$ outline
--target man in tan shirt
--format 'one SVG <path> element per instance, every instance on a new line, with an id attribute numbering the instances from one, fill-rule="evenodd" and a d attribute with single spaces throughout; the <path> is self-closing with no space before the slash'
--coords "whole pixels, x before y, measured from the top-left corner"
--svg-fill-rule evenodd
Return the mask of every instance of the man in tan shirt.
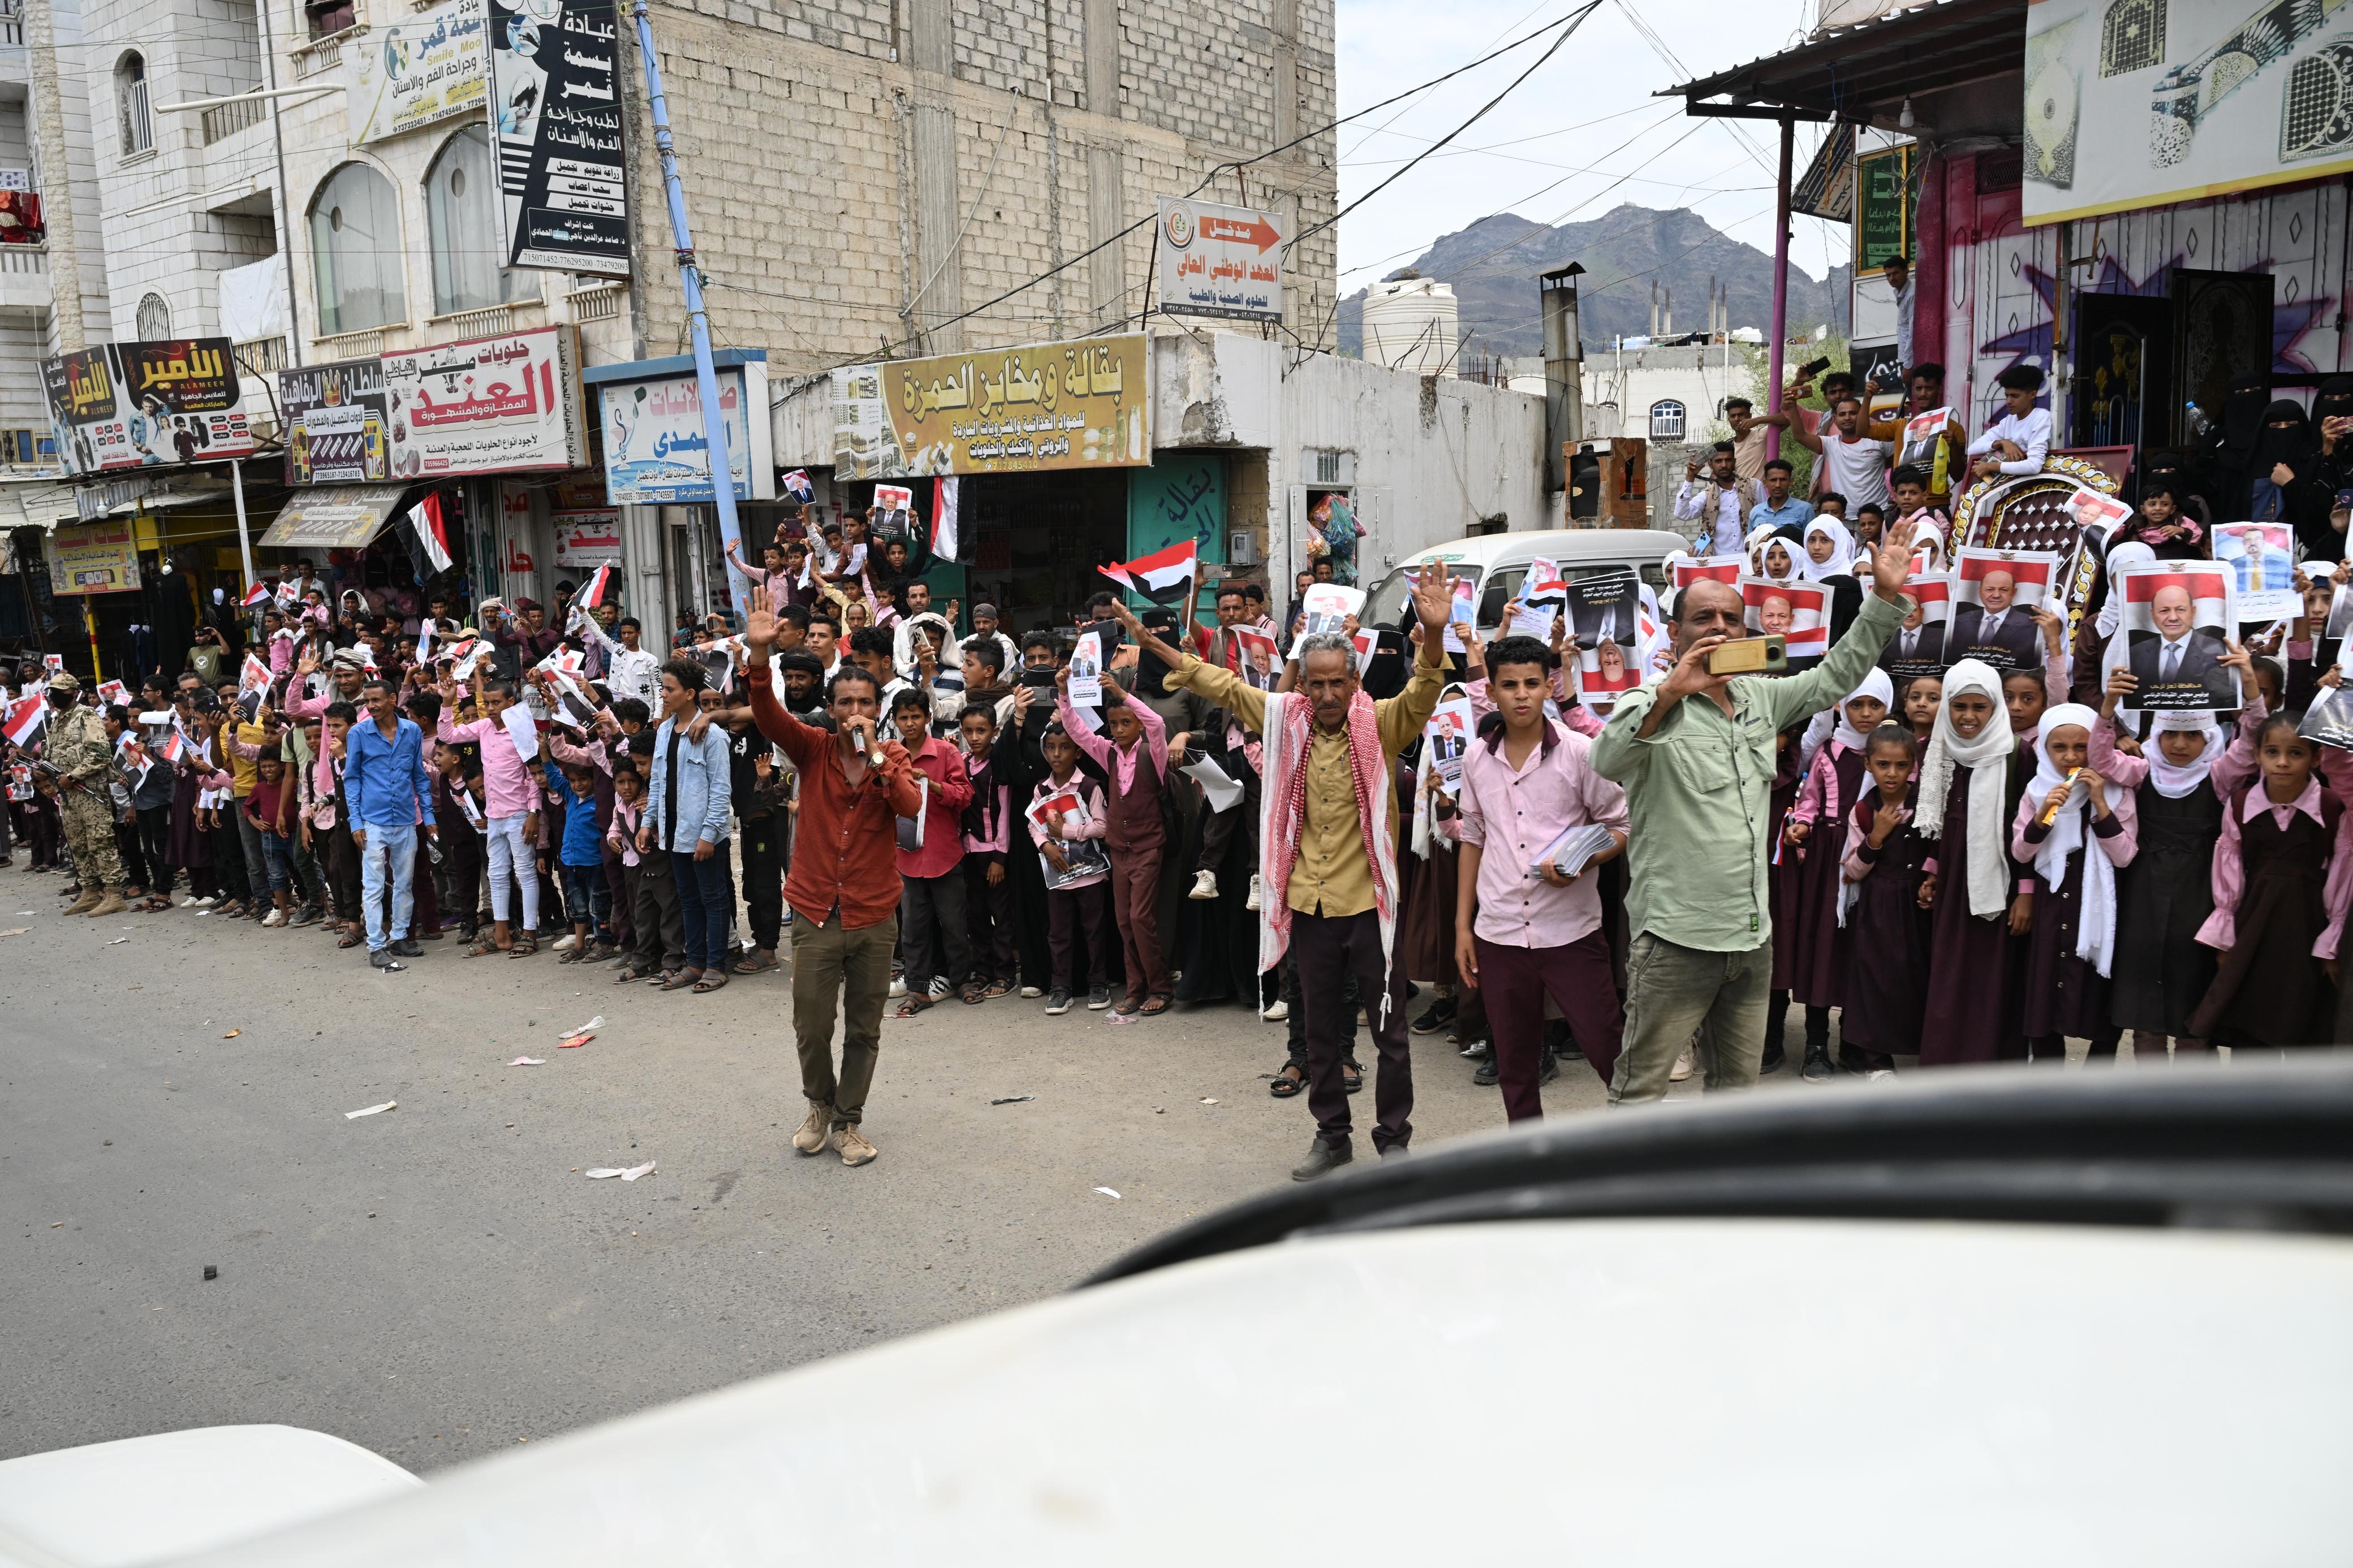
<path id="1" fill-rule="evenodd" d="M 1170 647 L 1115 601 L 1112 612 L 1142 649 L 1172 666 L 1169 686 L 1187 688 L 1229 710 L 1265 739 L 1261 868 L 1271 891 L 1280 889 L 1281 906 L 1262 911 L 1261 968 L 1271 968 L 1294 942 L 1309 1058 L 1309 1101 L 1319 1132 L 1294 1180 L 1314 1179 L 1352 1160 L 1352 1122 L 1340 1068 L 1354 1033 L 1354 1016 L 1342 1000 L 1345 975 L 1352 971 L 1371 1018 L 1379 1059 L 1374 1143 L 1383 1156 L 1403 1153 L 1411 1137 L 1411 1073 L 1405 1017 L 1405 982 L 1394 937 L 1400 905 L 1394 759 L 1425 727 L 1443 685 L 1442 636 L 1454 595 L 1451 577 L 1441 563 L 1430 563 L 1418 579 L 1412 598 L 1420 647 L 1405 689 L 1377 703 L 1363 694 L 1349 638 L 1328 633 L 1303 637 L 1278 693 L 1261 692 L 1233 673 Z"/>

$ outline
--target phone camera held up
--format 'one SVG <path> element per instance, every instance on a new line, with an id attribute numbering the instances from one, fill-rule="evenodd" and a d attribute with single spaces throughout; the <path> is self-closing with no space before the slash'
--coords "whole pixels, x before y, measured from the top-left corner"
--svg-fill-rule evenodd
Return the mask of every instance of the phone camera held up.
<path id="1" fill-rule="evenodd" d="M 1778 633 L 1771 636 L 1746 637 L 1729 641 L 1713 649 L 1708 656 L 1708 671 L 1711 676 L 1750 674 L 1778 674 L 1787 670 L 1786 637 Z"/>

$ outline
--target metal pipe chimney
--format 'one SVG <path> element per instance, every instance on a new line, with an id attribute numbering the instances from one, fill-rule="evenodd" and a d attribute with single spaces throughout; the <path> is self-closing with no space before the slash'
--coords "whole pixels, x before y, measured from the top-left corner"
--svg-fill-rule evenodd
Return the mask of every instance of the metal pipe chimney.
<path id="1" fill-rule="evenodd" d="M 1568 486 L 1567 450 L 1583 438 L 1581 373 L 1582 351 L 1577 279 L 1586 269 L 1574 261 L 1566 268 L 1544 274 L 1539 280 L 1546 347 L 1546 420 L 1547 446 L 1546 464 L 1547 491 L 1564 491 Z"/>

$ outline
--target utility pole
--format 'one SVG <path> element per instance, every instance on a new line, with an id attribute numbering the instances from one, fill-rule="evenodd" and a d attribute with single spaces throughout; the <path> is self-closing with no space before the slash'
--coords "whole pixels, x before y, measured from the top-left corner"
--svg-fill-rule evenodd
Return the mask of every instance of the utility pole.
<path id="1" fill-rule="evenodd" d="M 676 255 L 688 318 L 709 467 L 723 548 L 740 558 L 743 552 L 730 456 L 697 261 L 689 226 L 647 1 L 635 0 L 634 16 L 647 86 L 654 141 L 662 171 Z M 728 573 L 731 593 L 741 627 L 749 613 L 748 589 L 733 572 Z M 745 407 L 745 420 L 768 417 L 767 410 Z M 699 574 L 704 563 L 698 549 L 696 564 Z"/>

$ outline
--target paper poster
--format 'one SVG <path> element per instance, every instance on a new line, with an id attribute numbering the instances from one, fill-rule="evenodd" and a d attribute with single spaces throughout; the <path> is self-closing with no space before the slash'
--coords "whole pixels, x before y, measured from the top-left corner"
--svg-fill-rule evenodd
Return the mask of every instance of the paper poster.
<path id="1" fill-rule="evenodd" d="M 1103 701 L 1101 638 L 1099 632 L 1090 631 L 1080 635 L 1069 666 L 1068 698 L 1073 707 L 1083 709 L 1099 707 Z"/>
<path id="2" fill-rule="evenodd" d="M 1468 653 L 1461 636 L 1463 631 L 1472 628 L 1476 605 L 1476 583 L 1469 577 L 1461 577 L 1454 580 L 1449 618 L 1444 632 L 1443 646 L 1446 651 L 1452 653 Z"/>
<path id="3" fill-rule="evenodd" d="M 1951 613 L 1952 574 L 1915 571 L 1907 580 L 1903 590 L 1914 605 L 1883 650 L 1880 661 L 1898 686 L 1918 677 L 1938 675 L 1952 660 L 1947 652 Z"/>
<path id="4" fill-rule="evenodd" d="M 2130 564 L 2120 570 L 2111 589 L 2120 605 L 2119 624 L 2103 656 L 2101 672 L 2103 689 L 2115 670 L 2126 669 L 2137 681 L 2129 705 L 2137 710 L 2197 710 L 2232 711 L 2242 707 L 2238 672 L 2221 663 L 2236 624 L 2233 570 L 2222 562 L 2171 561 Z"/>
<path id="5" fill-rule="evenodd" d="M 2051 553 L 1964 547 L 1957 552 L 1951 592 L 1951 616 L 1947 645 L 1949 663 L 1963 658 L 1976 658 L 2000 670 L 2039 668 L 2043 660 L 2043 633 L 2031 612 L 2043 604 L 2057 573 L 2059 556 Z"/>
<path id="6" fill-rule="evenodd" d="M 2319 689 L 2306 710 L 2298 729 L 2299 734 L 2318 743 L 2342 750 L 2353 751 L 2353 689 L 2339 687 Z"/>
<path id="7" fill-rule="evenodd" d="M 1439 702 L 1425 727 L 1424 768 L 1434 770 L 1447 794 L 1457 794 L 1464 758 L 1476 731 L 1476 719 L 1471 700 L 1466 697 Z"/>
<path id="8" fill-rule="evenodd" d="M 1329 632 L 1345 632 L 1347 619 L 1359 614 L 1365 602 L 1364 590 L 1335 584 L 1315 584 L 1307 590 L 1302 601 L 1304 616 L 1301 630 L 1303 636 Z"/>
<path id="9" fill-rule="evenodd" d="M 1943 437 L 1953 416 L 1950 407 L 1939 407 L 1908 418 L 1904 426 L 1894 466 L 1911 465 L 1919 468 L 1927 479 L 1926 492 L 1940 496 L 1949 491 L 1948 472 L 1949 447 Z"/>
<path id="10" fill-rule="evenodd" d="M 1041 849 L 1039 858 L 1048 889 L 1056 891 L 1108 873 L 1109 868 L 1101 839 L 1076 837 L 1076 831 L 1093 820 L 1074 781 L 1074 787 L 1060 790 L 1032 803 L 1025 811 L 1029 820 L 1052 841 L 1049 816 L 1060 815 L 1067 837 L 1055 841 L 1067 865 L 1059 870 Z"/>
<path id="11" fill-rule="evenodd" d="M 1271 689 L 1280 679 L 1282 662 L 1275 639 L 1271 635 L 1255 627 L 1235 626 L 1229 629 L 1240 657 L 1240 673 L 1252 686 L 1261 689 Z"/>
<path id="12" fill-rule="evenodd" d="M 2294 617 L 2303 614 L 2302 597 L 2295 586 L 2294 532 L 2292 526 L 2282 522 L 2237 522 L 2216 524 L 2212 535 L 2212 557 L 2233 569 L 2235 612 L 2242 623 Z"/>
<path id="13" fill-rule="evenodd" d="M 1785 637 L 1787 656 L 1791 661 L 1826 654 L 1829 644 L 1828 620 L 1830 592 L 1826 586 L 1804 582 L 1784 583 L 1764 578 L 1743 577 L 1739 584 L 1746 606 L 1745 625 L 1757 635 Z"/>
<path id="14" fill-rule="evenodd" d="M 1742 562 L 1736 557 L 1719 559 L 1697 560 L 1680 553 L 1668 557 L 1672 587 L 1679 592 L 1694 582 L 1705 578 L 1735 585 L 1742 574 Z"/>
<path id="15" fill-rule="evenodd" d="M 1356 657 L 1356 670 L 1360 679 L 1365 675 L 1378 649 L 1378 633 L 1370 629 L 1360 629 L 1352 639 Z"/>

